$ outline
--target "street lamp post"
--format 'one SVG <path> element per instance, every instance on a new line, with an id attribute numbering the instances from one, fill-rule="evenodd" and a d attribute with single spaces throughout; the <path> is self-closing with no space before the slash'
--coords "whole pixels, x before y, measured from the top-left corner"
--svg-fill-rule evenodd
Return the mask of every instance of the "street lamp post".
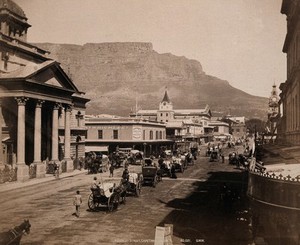
<path id="1" fill-rule="evenodd" d="M 148 144 L 144 143 L 143 142 L 144 150 L 144 158 L 146 155 L 146 145 Z"/>

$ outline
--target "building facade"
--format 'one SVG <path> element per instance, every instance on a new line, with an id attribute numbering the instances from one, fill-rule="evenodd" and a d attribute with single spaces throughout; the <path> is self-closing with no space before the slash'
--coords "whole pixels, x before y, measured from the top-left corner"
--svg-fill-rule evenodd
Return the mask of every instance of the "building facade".
<path id="1" fill-rule="evenodd" d="M 282 0 L 281 13 L 287 16 L 287 32 L 284 43 L 282 52 L 286 53 L 287 59 L 287 79 L 285 82 L 280 84 L 281 93 L 280 96 L 280 102 L 282 110 L 282 116 L 280 124 L 280 130 L 281 134 L 280 136 L 280 140 L 286 143 L 294 145 L 300 145 L 300 109 L 299 111 L 300 103 L 300 13 L 300 0 Z"/>
<path id="2" fill-rule="evenodd" d="M 207 104 L 204 109 L 174 109 L 166 89 L 164 96 L 162 100 L 159 104 L 158 110 L 140 110 L 130 115 L 131 117 L 148 119 L 149 120 L 165 123 L 167 132 L 167 138 L 174 140 L 178 142 L 187 140 L 200 142 L 201 140 L 208 141 L 212 139 L 212 128 L 208 125 L 211 117 L 211 110 Z"/>
<path id="3" fill-rule="evenodd" d="M 30 26 L 23 10 L 11 0 L 0 0 L 0 51 L 1 55 L 0 66 L 0 166 L 1 170 L 7 166 L 17 169 L 17 179 L 21 181 L 34 177 L 44 177 L 46 170 L 45 161 L 63 162 L 64 171 L 73 171 L 73 164 L 72 157 L 77 158 L 84 155 L 85 127 L 84 119 L 86 104 L 89 100 L 76 87 L 72 81 L 56 61 L 48 58 L 48 52 L 37 47 L 27 43 L 27 31 Z M 32 166 L 35 170 L 31 174 Z"/>
<path id="4" fill-rule="evenodd" d="M 278 144 L 276 152 L 282 151 L 285 155 L 280 156 L 284 162 L 280 164 L 275 160 L 275 164 L 266 164 L 263 171 L 254 164 L 250 164 L 250 169 L 248 179 L 248 193 L 251 209 L 253 238 L 259 238 L 262 244 L 272 244 L 276 245 L 287 244 L 293 245 L 300 244 L 300 199 L 299 162 L 297 158 L 299 150 L 299 146 L 300 126 L 299 116 L 300 74 L 299 58 L 300 44 L 299 38 L 300 32 L 300 0 L 282 0 L 281 13 L 287 15 L 287 33 L 284 44 L 283 50 L 287 55 L 287 80 L 280 85 L 281 92 L 279 101 L 282 115 L 278 132 L 281 143 L 285 143 L 283 147 Z M 276 116 L 278 108 L 276 104 L 272 105 L 276 101 L 272 95 L 270 98 L 271 107 L 269 112 L 271 116 Z"/>
<path id="5" fill-rule="evenodd" d="M 231 140 L 231 134 L 229 134 L 229 125 L 228 123 L 217 120 L 214 120 L 209 122 L 209 126 L 213 127 L 213 135 L 215 140 L 219 140 L 226 141 Z"/>
<path id="6" fill-rule="evenodd" d="M 160 153 L 161 148 L 172 148 L 173 141 L 166 139 L 166 127 L 165 123 L 150 121 L 146 119 L 136 118 L 115 117 L 95 116 L 87 115 L 85 121 L 87 129 L 86 147 L 86 151 L 106 151 L 109 153 L 116 151 L 120 148 L 130 148 L 142 151 L 147 155 Z"/>
<path id="7" fill-rule="evenodd" d="M 220 121 L 222 121 L 228 124 L 229 126 L 229 134 L 231 134 L 234 141 L 235 140 L 242 139 L 246 137 L 247 132 L 246 119 L 244 116 L 237 117 L 235 116 L 228 115 L 221 118 Z"/>

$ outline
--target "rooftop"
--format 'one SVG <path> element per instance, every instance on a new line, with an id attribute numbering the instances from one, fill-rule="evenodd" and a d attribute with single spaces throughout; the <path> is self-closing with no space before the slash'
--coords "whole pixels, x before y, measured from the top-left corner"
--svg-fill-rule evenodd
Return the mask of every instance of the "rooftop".
<path id="1" fill-rule="evenodd" d="M 25 14 L 22 8 L 14 2 L 11 0 L 0 0 L 0 10 L 3 9 L 7 9 L 8 11 L 13 13 L 19 16 L 20 17 L 27 19 Z"/>

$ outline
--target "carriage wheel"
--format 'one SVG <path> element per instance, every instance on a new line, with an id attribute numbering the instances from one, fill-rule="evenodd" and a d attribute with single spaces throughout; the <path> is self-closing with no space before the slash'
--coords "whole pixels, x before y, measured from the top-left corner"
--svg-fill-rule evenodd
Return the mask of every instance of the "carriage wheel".
<path id="1" fill-rule="evenodd" d="M 90 210 L 95 211 L 96 207 L 96 205 L 94 201 L 94 197 L 92 193 L 89 195 L 88 202 L 88 206 Z"/>
<path id="2" fill-rule="evenodd" d="M 141 182 L 138 182 L 136 186 L 135 193 L 137 197 L 139 197 L 141 193 Z"/>
<path id="3" fill-rule="evenodd" d="M 108 211 L 111 212 L 116 209 L 117 209 L 119 202 L 119 195 L 118 195 L 114 193 L 110 196 L 110 197 L 108 201 Z"/>

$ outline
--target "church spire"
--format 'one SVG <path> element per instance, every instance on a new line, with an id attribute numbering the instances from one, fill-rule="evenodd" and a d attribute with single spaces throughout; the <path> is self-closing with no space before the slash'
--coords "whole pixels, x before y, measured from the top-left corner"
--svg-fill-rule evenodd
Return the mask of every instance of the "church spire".
<path id="1" fill-rule="evenodd" d="M 167 88 L 166 86 L 165 90 L 166 88 L 164 96 L 162 100 L 162 102 L 165 102 L 170 103 L 170 100 L 167 92 Z"/>

